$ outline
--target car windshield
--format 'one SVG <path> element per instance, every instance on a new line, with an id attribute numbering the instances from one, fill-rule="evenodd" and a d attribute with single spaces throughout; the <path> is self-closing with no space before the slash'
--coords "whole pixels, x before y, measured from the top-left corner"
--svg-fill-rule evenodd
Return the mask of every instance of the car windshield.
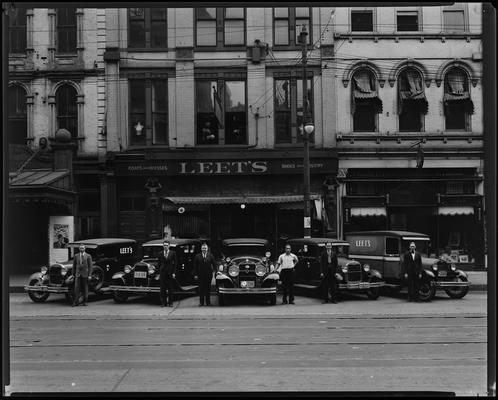
<path id="1" fill-rule="evenodd" d="M 335 253 L 339 256 L 348 257 L 348 251 L 349 247 L 347 244 L 339 245 L 334 245 L 333 243 L 333 249 Z M 321 254 L 326 249 L 325 242 L 318 244 L 319 248 L 319 253 Z"/>
<path id="2" fill-rule="evenodd" d="M 162 245 L 160 246 L 144 246 L 142 247 L 143 251 L 143 258 L 157 258 L 159 253 L 164 250 Z M 171 247 L 170 247 L 171 249 L 173 248 Z"/>
<path id="3" fill-rule="evenodd" d="M 428 257 L 429 254 L 430 242 L 429 240 L 402 240 L 402 245 L 401 243 L 403 253 L 409 251 L 409 247 L 411 242 L 414 242 L 416 246 L 416 251 L 420 253 L 425 257 Z"/>
<path id="4" fill-rule="evenodd" d="M 264 257 L 267 250 L 266 246 L 259 244 L 250 244 L 244 243 L 246 244 L 239 244 L 227 245 L 223 246 L 222 252 L 225 257 L 230 257 L 232 258 L 238 256 L 249 256 Z"/>
<path id="5" fill-rule="evenodd" d="M 196 251 L 196 245 L 194 242 L 193 244 L 189 244 L 175 245 L 171 244 L 170 249 L 174 251 L 178 257 L 180 255 L 194 254 Z M 142 246 L 143 254 L 143 258 L 157 258 L 159 253 L 164 249 L 162 245 L 158 246 L 157 245 L 153 246 L 151 245 L 149 246 Z"/>

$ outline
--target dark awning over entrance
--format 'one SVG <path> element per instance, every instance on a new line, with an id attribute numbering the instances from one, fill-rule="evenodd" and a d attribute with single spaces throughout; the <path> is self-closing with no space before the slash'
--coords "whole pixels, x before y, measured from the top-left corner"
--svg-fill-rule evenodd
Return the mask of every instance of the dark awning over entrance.
<path id="1" fill-rule="evenodd" d="M 25 170 L 18 174 L 12 172 L 9 176 L 9 198 L 18 201 L 28 201 L 33 200 L 38 202 L 73 203 L 76 195 L 74 191 L 70 190 L 70 170 L 36 169 L 31 170 Z"/>

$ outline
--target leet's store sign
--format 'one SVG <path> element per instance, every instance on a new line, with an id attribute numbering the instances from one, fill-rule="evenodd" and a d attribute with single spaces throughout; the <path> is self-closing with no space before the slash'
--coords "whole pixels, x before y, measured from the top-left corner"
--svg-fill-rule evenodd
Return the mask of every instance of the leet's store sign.
<path id="1" fill-rule="evenodd" d="M 294 174 L 303 172 L 303 161 L 295 159 L 281 159 L 279 160 L 221 160 L 213 161 L 203 160 L 181 161 L 176 160 L 172 161 L 138 163 L 117 164 L 114 172 L 119 175 L 226 175 L 253 175 L 276 174 Z M 333 159 L 312 159 L 310 162 L 310 173 L 335 173 L 337 169 L 337 161 Z"/>

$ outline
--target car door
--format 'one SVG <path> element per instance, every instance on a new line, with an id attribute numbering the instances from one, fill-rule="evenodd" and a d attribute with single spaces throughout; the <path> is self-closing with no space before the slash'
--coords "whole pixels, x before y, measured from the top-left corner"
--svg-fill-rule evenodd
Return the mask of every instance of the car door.
<path id="1" fill-rule="evenodd" d="M 176 279 L 180 285 L 190 285 L 194 283 L 192 271 L 193 267 L 193 259 L 200 249 L 197 249 L 200 247 L 198 243 L 188 243 L 176 246 L 175 250 L 177 258 L 177 270 Z"/>
<path id="2" fill-rule="evenodd" d="M 383 276 L 386 281 L 399 281 L 402 277 L 401 265 L 400 252 L 401 245 L 399 237 L 392 237 L 386 236 L 384 239 L 384 249 Z"/>
<path id="3" fill-rule="evenodd" d="M 297 248 L 296 255 L 298 258 L 298 262 L 295 267 L 296 276 L 295 277 L 295 282 L 307 285 L 313 285 L 313 275 L 312 268 L 313 262 L 312 255 L 314 251 L 316 246 L 312 244 L 300 243 Z"/>

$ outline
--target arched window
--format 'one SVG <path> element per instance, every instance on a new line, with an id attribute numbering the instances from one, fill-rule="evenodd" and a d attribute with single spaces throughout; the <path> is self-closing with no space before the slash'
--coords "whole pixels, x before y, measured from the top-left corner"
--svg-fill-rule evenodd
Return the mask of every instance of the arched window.
<path id="1" fill-rule="evenodd" d="M 377 123 L 377 118 L 376 114 L 382 113 L 382 102 L 378 96 L 378 85 L 373 73 L 367 69 L 363 68 L 354 73 L 352 80 L 352 102 L 351 109 L 353 116 L 353 131 L 358 132 L 366 131 L 369 132 L 374 132 L 378 130 Z"/>
<path id="2" fill-rule="evenodd" d="M 470 115 L 474 113 L 474 106 L 472 101 L 470 98 L 468 77 L 462 69 L 458 68 L 453 68 L 449 70 L 445 76 L 444 85 L 444 100 L 445 126 L 446 130 L 469 130 L 470 126 Z"/>
<path id="3" fill-rule="evenodd" d="M 424 91 L 424 85 L 422 77 L 416 69 L 412 68 L 407 68 L 400 73 L 398 80 L 398 101 L 399 131 L 408 131 L 419 132 L 423 130 L 424 114 L 428 113 L 428 103 Z"/>
<path id="4" fill-rule="evenodd" d="M 57 91 L 56 96 L 57 120 L 57 129 L 65 128 L 71 133 L 71 137 L 75 140 L 78 136 L 78 123 L 77 100 L 77 91 L 70 85 L 62 85 Z"/>
<path id="5" fill-rule="evenodd" d="M 8 90 L 9 94 L 8 109 L 8 142 L 15 144 L 26 144 L 27 132 L 27 116 L 26 93 L 25 89 L 18 85 L 10 86 Z"/>

